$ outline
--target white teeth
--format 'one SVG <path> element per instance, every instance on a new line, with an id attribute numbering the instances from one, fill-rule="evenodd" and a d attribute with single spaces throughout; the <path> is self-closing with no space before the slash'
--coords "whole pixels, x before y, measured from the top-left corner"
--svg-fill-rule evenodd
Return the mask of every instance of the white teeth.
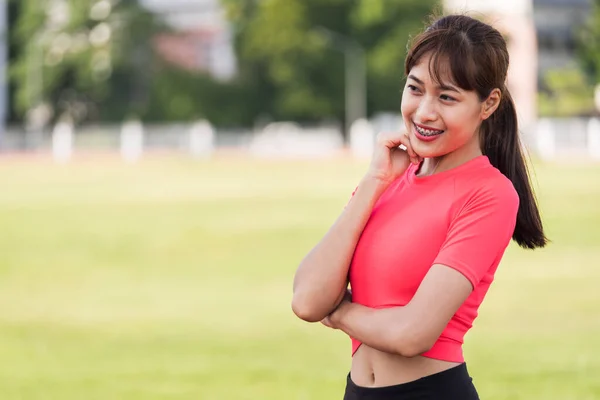
<path id="1" fill-rule="evenodd" d="M 440 134 L 444 132 L 443 130 L 432 130 L 424 129 L 416 125 L 415 126 L 415 127 L 419 133 L 425 136 L 432 136 L 438 134 Z"/>

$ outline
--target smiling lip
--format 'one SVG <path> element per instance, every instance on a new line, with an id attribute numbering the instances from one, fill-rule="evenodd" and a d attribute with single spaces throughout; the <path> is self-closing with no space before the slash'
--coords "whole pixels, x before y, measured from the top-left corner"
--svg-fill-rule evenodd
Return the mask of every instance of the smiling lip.
<path id="1" fill-rule="evenodd" d="M 445 131 L 441 130 L 432 128 L 417 124 L 413 122 L 415 126 L 414 132 L 416 137 L 420 140 L 422 141 L 429 142 L 433 141 L 439 137 Z M 437 131 L 441 131 L 441 133 L 440 134 L 436 134 L 432 136 L 427 136 L 423 135 L 417 130 L 417 126 L 422 129 L 432 130 Z"/>

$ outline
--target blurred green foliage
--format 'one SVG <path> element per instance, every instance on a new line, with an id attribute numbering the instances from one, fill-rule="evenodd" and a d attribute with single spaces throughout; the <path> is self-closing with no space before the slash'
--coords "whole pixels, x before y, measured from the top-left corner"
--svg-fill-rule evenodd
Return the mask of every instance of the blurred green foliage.
<path id="1" fill-rule="evenodd" d="M 600 84 L 600 0 L 592 0 L 592 8 L 588 19 L 582 28 L 578 31 L 578 56 L 581 61 L 588 76 L 592 79 L 595 84 Z"/>
<path id="2" fill-rule="evenodd" d="M 589 16 L 582 26 L 573 28 L 575 43 L 574 48 L 575 56 L 573 62 L 570 66 L 548 70 L 541 78 L 541 83 L 538 95 L 539 114 L 543 116 L 566 117 L 595 115 L 597 111 L 594 102 L 594 87 L 600 84 L 600 0 L 592 0 Z"/>
<path id="3" fill-rule="evenodd" d="M 263 112 L 275 119 L 316 120 L 332 117 L 342 121 L 344 113 L 344 56 L 340 49 L 332 46 L 320 32 L 319 28 L 326 28 L 356 42 L 365 49 L 367 57 L 367 103 L 369 112 L 384 110 L 394 111 L 399 109 L 403 72 L 403 65 L 408 37 L 423 28 L 427 16 L 437 4 L 434 0 L 279 0 L 252 1 L 223 0 L 236 33 L 236 42 L 243 79 L 258 78 L 258 83 L 254 89 L 269 94 L 263 98 Z"/>
<path id="4" fill-rule="evenodd" d="M 570 67 L 553 69 L 546 72 L 538 96 L 539 115 L 543 116 L 564 117 L 575 116 L 584 116 L 594 114 L 594 109 L 593 88 L 583 70 L 577 64 Z"/>
<path id="5" fill-rule="evenodd" d="M 399 110 L 403 64 L 408 40 L 424 26 L 427 17 L 439 3 L 435 0 L 221 0 L 233 29 L 238 68 L 238 75 L 230 81 L 215 80 L 207 73 L 186 71 L 164 61 L 156 53 L 151 41 L 157 34 L 169 30 L 135 0 L 111 1 L 109 13 L 98 6 L 102 0 L 9 0 L 11 115 L 12 121 L 22 121 L 31 109 L 42 103 L 51 105 L 54 120 L 67 112 L 77 121 L 121 121 L 133 114 L 145 121 L 187 121 L 205 117 L 218 126 L 249 126 L 260 120 L 294 120 L 304 122 L 331 120 L 343 121 L 345 108 L 344 53 L 323 35 L 322 28 L 337 33 L 365 49 L 367 60 L 367 113 Z M 539 98 L 540 114 L 557 116 L 588 115 L 595 112 L 592 97 L 593 87 L 600 82 L 600 0 L 593 0 L 593 9 L 587 22 L 578 32 L 578 66 L 550 71 L 543 77 Z M 59 16 L 66 3 L 66 19 Z"/>
<path id="6" fill-rule="evenodd" d="M 97 0 L 68 0 L 54 1 L 24 0 L 9 0 L 11 59 L 10 68 L 12 111 L 13 119 L 21 120 L 28 110 L 43 103 L 51 105 L 54 119 L 67 112 L 76 120 L 120 120 L 129 115 L 144 113 L 151 84 L 154 55 L 151 46 L 153 34 L 162 29 L 153 16 L 138 5 L 136 0 L 124 0 L 110 2 Z"/>
<path id="7" fill-rule="evenodd" d="M 92 12 L 101 0 L 70 0 L 46 2 L 42 8 L 38 0 L 9 0 L 11 7 L 11 47 L 12 119 L 21 121 L 30 109 L 43 101 L 53 106 L 55 119 L 68 110 L 78 121 L 119 121 L 133 114 L 146 121 L 177 121 L 206 118 L 217 125 L 250 125 L 259 120 L 296 120 L 308 122 L 329 119 L 344 120 L 344 54 L 319 34 L 319 28 L 323 27 L 352 39 L 365 48 L 368 60 L 367 81 L 369 112 L 399 109 L 403 63 L 409 35 L 420 30 L 436 2 L 432 0 L 222 0 L 233 28 L 239 74 L 229 82 L 215 80 L 207 74 L 183 70 L 161 60 L 151 47 L 152 37 L 167 28 L 134 0 L 112 1 L 111 13 Z M 67 3 L 68 19 L 53 18 L 52 4 Z M 110 29 L 110 39 L 102 40 L 106 27 Z"/>

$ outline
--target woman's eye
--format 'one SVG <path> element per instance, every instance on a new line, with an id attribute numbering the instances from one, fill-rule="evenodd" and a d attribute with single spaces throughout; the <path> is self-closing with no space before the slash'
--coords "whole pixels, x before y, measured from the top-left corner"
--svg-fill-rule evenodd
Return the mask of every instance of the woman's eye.
<path id="1" fill-rule="evenodd" d="M 411 91 L 418 91 L 418 88 L 416 86 L 412 85 L 408 84 L 410 85 L 407 85 L 408 89 Z"/>
<path id="2" fill-rule="evenodd" d="M 454 98 L 447 95 L 441 95 L 440 98 L 445 101 L 455 101 L 455 99 Z"/>

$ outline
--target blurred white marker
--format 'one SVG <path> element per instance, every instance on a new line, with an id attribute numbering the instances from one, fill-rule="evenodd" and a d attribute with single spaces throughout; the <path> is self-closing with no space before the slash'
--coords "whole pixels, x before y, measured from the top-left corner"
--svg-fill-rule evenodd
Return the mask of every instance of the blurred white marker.
<path id="1" fill-rule="evenodd" d="M 554 157 L 556 152 L 556 148 L 554 130 L 551 121 L 545 119 L 541 119 L 538 123 L 536 131 L 536 138 L 537 150 L 540 156 L 544 159 L 550 159 Z"/>
<path id="2" fill-rule="evenodd" d="M 143 150 L 143 127 L 140 121 L 135 120 L 129 121 L 123 124 L 121 131 L 121 155 L 124 160 L 128 162 L 136 162 L 141 157 Z"/>
<path id="3" fill-rule="evenodd" d="M 375 141 L 375 133 L 373 128 L 369 122 L 365 119 L 358 119 L 351 125 L 350 132 L 350 144 L 352 155 L 358 158 L 366 158 L 371 157 L 374 149 Z"/>
<path id="4" fill-rule="evenodd" d="M 207 158 L 213 153 L 214 147 L 215 135 L 213 127 L 208 121 L 203 120 L 194 124 L 190 130 L 189 135 L 189 151 L 194 157 L 201 158 Z"/>
<path id="5" fill-rule="evenodd" d="M 588 146 L 589 155 L 594 159 L 600 159 L 600 119 L 596 118 L 591 118 L 588 124 L 587 132 Z"/>
<path id="6" fill-rule="evenodd" d="M 52 135 L 52 151 L 54 160 L 59 163 L 65 163 L 69 161 L 72 155 L 73 139 L 73 124 L 71 120 L 63 117 L 55 126 Z"/>

